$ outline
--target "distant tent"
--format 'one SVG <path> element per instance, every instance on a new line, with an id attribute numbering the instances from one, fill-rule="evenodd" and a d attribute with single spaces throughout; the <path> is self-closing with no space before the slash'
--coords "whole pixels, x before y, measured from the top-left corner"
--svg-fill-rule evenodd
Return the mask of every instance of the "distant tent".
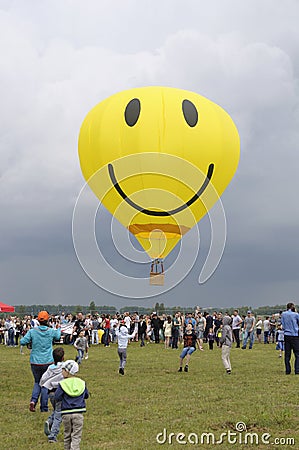
<path id="1" fill-rule="evenodd" d="M 15 308 L 14 307 L 1 302 L 0 303 L 0 313 L 7 312 L 14 312 L 15 310 Z"/>

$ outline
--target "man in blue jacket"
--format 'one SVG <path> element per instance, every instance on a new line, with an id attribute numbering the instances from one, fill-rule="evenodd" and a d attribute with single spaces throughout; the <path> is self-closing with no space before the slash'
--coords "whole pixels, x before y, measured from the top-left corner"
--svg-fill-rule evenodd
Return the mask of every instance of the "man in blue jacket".
<path id="1" fill-rule="evenodd" d="M 293 350 L 295 357 L 295 361 L 294 366 L 295 374 L 299 374 L 299 315 L 296 311 L 293 303 L 287 303 L 287 311 L 283 312 L 281 318 L 281 324 L 283 328 L 284 332 L 285 346 L 285 367 L 287 375 L 291 373 L 291 364 L 290 366 L 291 351 Z"/>
<path id="2" fill-rule="evenodd" d="M 40 395 L 41 397 L 40 404 L 40 408 L 42 412 L 48 411 L 48 396 L 43 389 L 41 391 L 40 381 L 42 376 L 46 371 L 49 365 L 53 363 L 53 340 L 60 341 L 61 332 L 60 328 L 55 329 L 48 326 L 49 315 L 47 311 L 41 311 L 38 315 L 39 326 L 35 328 L 31 328 L 20 341 L 21 346 L 31 344 L 32 349 L 30 355 L 31 370 L 34 378 L 34 384 L 31 398 L 29 408 L 31 412 L 35 412 L 35 408 Z"/>

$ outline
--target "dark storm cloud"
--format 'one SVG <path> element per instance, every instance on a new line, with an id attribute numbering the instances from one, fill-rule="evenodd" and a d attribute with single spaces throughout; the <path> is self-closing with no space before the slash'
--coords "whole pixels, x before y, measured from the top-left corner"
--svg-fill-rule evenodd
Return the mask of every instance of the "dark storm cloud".
<path id="1" fill-rule="evenodd" d="M 86 303 L 93 299 L 99 304 L 108 303 L 118 305 L 129 302 L 103 291 L 90 281 L 78 263 L 71 242 L 71 220 L 76 198 L 83 184 L 77 153 L 77 138 L 84 115 L 99 101 L 120 90 L 143 85 L 167 85 L 192 90 L 211 99 L 227 110 L 237 125 L 241 140 L 241 161 L 235 177 L 222 198 L 228 223 L 227 245 L 220 265 L 212 278 L 202 285 L 197 282 L 209 245 L 208 221 L 202 223 L 203 235 L 202 249 L 195 266 L 184 282 L 169 292 L 146 302 L 162 301 L 166 304 L 234 305 L 279 303 L 296 296 L 299 289 L 297 267 L 299 211 L 297 205 L 298 179 L 299 104 L 298 84 L 299 58 L 298 1 L 243 1 L 227 0 L 209 3 L 202 1 L 158 1 L 148 2 L 131 0 L 127 2 L 89 2 L 89 13 L 82 2 L 72 2 L 71 13 L 69 2 L 43 2 L 42 6 L 33 2 L 1 2 L 0 15 L 1 42 L 0 109 L 1 130 L 0 153 L 0 266 L 2 295 L 13 304 L 37 302 L 39 298 L 46 303 Z M 112 248 L 110 239 L 102 236 L 101 243 L 109 261 L 121 271 L 128 267 Z M 129 270 L 143 276 L 146 267 L 133 265 Z"/>

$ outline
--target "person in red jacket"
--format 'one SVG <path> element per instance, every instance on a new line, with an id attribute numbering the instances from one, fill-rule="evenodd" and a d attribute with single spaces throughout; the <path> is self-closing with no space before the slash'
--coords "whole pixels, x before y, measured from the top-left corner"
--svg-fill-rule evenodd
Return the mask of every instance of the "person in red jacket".
<path id="1" fill-rule="evenodd" d="M 109 347 L 110 337 L 110 316 L 111 315 L 107 314 L 103 321 L 104 335 L 104 339 L 103 337 L 105 347 Z"/>

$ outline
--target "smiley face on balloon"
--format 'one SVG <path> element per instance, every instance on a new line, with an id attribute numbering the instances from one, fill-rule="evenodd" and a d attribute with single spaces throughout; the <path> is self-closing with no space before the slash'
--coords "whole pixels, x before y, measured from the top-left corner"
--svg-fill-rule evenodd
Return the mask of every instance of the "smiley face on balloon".
<path id="1" fill-rule="evenodd" d="M 208 211 L 218 199 L 231 180 L 238 166 L 240 148 L 238 132 L 230 116 L 218 105 L 195 93 L 179 89 L 162 87 L 145 87 L 123 91 L 108 98 L 97 105 L 88 113 L 81 127 L 79 138 L 79 154 L 81 167 L 84 177 L 103 205 L 134 235 L 151 258 L 165 257 L 179 241 Z"/>

